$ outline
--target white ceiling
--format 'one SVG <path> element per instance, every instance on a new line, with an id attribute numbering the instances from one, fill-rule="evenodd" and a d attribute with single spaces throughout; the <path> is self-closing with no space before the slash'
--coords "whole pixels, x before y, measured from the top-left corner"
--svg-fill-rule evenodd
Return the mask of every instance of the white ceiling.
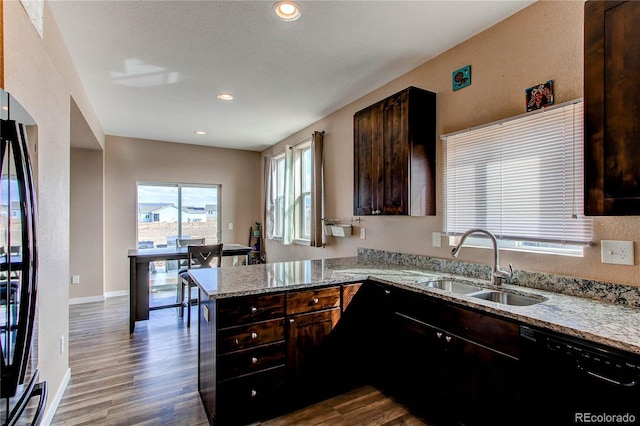
<path id="1" fill-rule="evenodd" d="M 284 22 L 275 18 L 271 8 L 276 1 L 97 1 L 93 0 L 65 1 L 55 0 L 51 7 L 97 116 L 106 134 L 175 142 L 252 150 L 261 150 L 289 136 L 531 4 L 534 0 L 492 1 L 300 1 L 302 16 L 295 22 Z M 215 98 L 219 92 L 232 92 L 236 100 L 224 103 Z M 88 147 L 83 140 L 73 140 L 72 147 Z M 205 137 L 193 134 L 197 130 L 207 131 Z"/>

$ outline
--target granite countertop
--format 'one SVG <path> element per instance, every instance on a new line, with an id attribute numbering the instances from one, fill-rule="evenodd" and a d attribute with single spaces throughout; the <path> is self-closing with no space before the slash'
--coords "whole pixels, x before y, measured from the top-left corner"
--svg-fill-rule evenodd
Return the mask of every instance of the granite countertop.
<path id="1" fill-rule="evenodd" d="M 540 303 L 528 306 L 510 306 L 425 286 L 425 282 L 440 278 L 453 278 L 487 288 L 491 287 L 488 280 L 474 279 L 446 273 L 350 257 L 332 259 L 297 261 L 214 269 L 190 270 L 189 273 L 200 288 L 211 299 L 218 299 L 289 290 L 319 287 L 334 284 L 371 280 L 422 293 L 463 306 L 468 306 L 527 324 L 581 338 L 631 352 L 640 354 L 640 309 L 622 305 L 509 284 L 501 285 L 502 289 L 525 295 L 540 296 L 547 299 Z"/>

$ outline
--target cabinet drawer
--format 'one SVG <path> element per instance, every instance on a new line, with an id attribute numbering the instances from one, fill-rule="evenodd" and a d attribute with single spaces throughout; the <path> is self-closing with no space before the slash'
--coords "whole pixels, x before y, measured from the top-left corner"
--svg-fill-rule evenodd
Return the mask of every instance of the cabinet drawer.
<path id="1" fill-rule="evenodd" d="M 296 314 L 338 307 L 340 307 L 340 286 L 334 287 L 312 290 L 287 293 L 287 315 L 291 315 Z"/>
<path id="2" fill-rule="evenodd" d="M 279 367 L 231 380 L 218 383 L 218 424 L 246 424 L 271 417 L 283 403 L 284 367 Z"/>
<path id="3" fill-rule="evenodd" d="M 249 323 L 263 321 L 284 316 L 284 293 L 276 294 L 244 297 L 240 298 L 222 299 L 218 301 L 218 328 L 224 328 Z"/>
<path id="4" fill-rule="evenodd" d="M 224 380 L 238 376 L 252 373 L 272 367 L 284 365 L 285 361 L 285 342 L 279 342 L 222 355 L 218 359 L 218 376 L 220 380 Z"/>
<path id="5" fill-rule="evenodd" d="M 223 354 L 239 350 L 284 340 L 284 318 L 267 321 L 219 330 L 218 333 L 218 344 L 219 354 Z"/>

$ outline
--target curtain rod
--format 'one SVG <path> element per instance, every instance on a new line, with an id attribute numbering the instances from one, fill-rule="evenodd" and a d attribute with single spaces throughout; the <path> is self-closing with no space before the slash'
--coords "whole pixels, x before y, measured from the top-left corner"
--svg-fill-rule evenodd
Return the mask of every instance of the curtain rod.
<path id="1" fill-rule="evenodd" d="M 307 142 L 313 138 L 313 134 L 310 138 L 304 140 L 293 145 L 290 145 L 289 148 L 291 149 L 296 147 Z M 284 150 L 282 151 L 281 151 L 271 154 L 272 157 L 276 157 L 282 154 L 284 154 Z M 320 132 L 323 136 L 325 133 L 324 129 L 323 131 Z"/>
<path id="2" fill-rule="evenodd" d="M 313 139 L 313 133 L 310 137 L 304 140 L 293 145 L 290 145 L 289 148 L 291 149 L 296 147 L 300 145 L 308 142 L 308 141 Z M 325 133 L 324 129 L 323 131 L 320 132 L 323 136 Z"/>

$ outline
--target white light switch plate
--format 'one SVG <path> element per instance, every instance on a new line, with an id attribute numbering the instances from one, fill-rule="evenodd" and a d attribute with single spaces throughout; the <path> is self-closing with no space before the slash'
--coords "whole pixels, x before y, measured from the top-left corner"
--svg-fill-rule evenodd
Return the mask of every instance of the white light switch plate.
<path id="1" fill-rule="evenodd" d="M 601 259 L 602 263 L 629 265 L 634 265 L 634 252 L 633 241 L 624 241 L 602 240 L 601 243 Z"/>
<path id="2" fill-rule="evenodd" d="M 435 247 L 441 247 L 441 243 L 442 237 L 440 232 L 433 232 L 432 235 L 432 246 Z"/>

